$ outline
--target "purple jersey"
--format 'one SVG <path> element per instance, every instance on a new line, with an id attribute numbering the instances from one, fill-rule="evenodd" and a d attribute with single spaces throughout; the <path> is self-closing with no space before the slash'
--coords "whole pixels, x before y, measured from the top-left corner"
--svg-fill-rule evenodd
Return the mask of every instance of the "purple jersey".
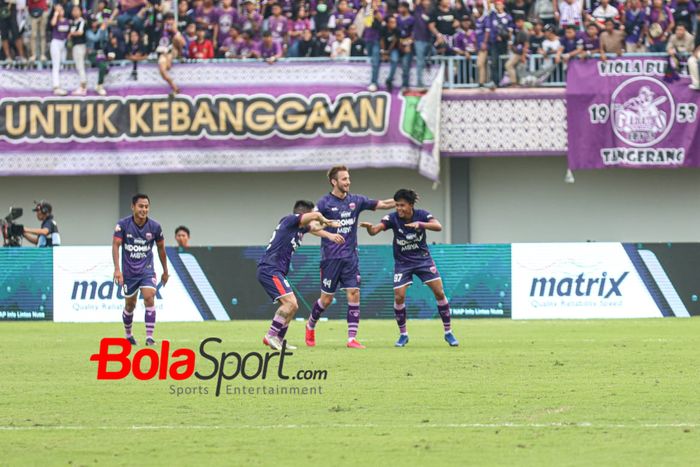
<path id="1" fill-rule="evenodd" d="M 489 15 L 483 14 L 475 20 L 476 36 L 476 40 L 477 46 L 479 49 L 484 41 L 485 41 L 487 32 L 490 32 L 490 26 Z"/>
<path id="2" fill-rule="evenodd" d="M 415 10 L 413 15 L 415 19 L 413 28 L 414 34 L 414 39 L 417 41 L 430 41 L 431 35 L 428 25 L 430 18 L 429 13 L 423 9 L 422 5 L 418 5 Z"/>
<path id="3" fill-rule="evenodd" d="M 281 16 L 277 18 L 273 16 L 270 16 L 267 21 L 268 21 L 267 28 L 276 42 L 281 42 L 285 39 L 288 32 L 288 18 Z"/>
<path id="4" fill-rule="evenodd" d="M 397 27 L 399 30 L 400 36 L 402 39 L 411 37 L 413 34 L 413 30 L 415 22 L 415 18 L 412 16 L 401 17 L 403 16 L 397 16 Z"/>
<path id="5" fill-rule="evenodd" d="M 260 266 L 265 265 L 281 272 L 285 275 L 287 275 L 293 254 L 300 245 L 304 234 L 309 230 L 305 227 L 300 227 L 301 214 L 292 214 L 282 218 L 272 235 L 270 241 L 264 254 L 257 264 Z"/>
<path id="6" fill-rule="evenodd" d="M 400 218 L 396 212 L 384 216 L 381 221 L 387 230 L 391 229 L 394 235 L 393 246 L 393 251 L 396 270 L 405 269 L 410 269 L 426 265 L 432 265 L 433 263 L 426 241 L 426 232 L 423 228 L 418 230 L 405 227 L 412 222 L 430 222 L 434 217 L 427 211 L 415 208 L 412 218 L 406 222 Z"/>
<path id="7" fill-rule="evenodd" d="M 337 244 L 325 238 L 322 238 L 322 260 L 329 259 L 338 259 L 352 257 L 357 255 L 357 227 L 359 214 L 365 210 L 375 210 L 378 202 L 361 195 L 349 194 L 343 199 L 337 197 L 330 193 L 320 199 L 317 204 L 316 209 L 328 219 L 332 220 L 336 220 L 340 222 L 340 227 L 336 229 L 332 228 L 326 228 L 325 230 L 331 233 L 338 233 L 344 237 L 345 243 L 341 244 Z"/>
<path id="8" fill-rule="evenodd" d="M 643 9 L 635 10 L 627 10 L 625 13 L 625 30 L 627 35 L 626 42 L 631 43 L 639 43 L 642 38 L 641 35 L 642 30 L 646 21 L 646 15 Z"/>
<path id="9" fill-rule="evenodd" d="M 228 37 L 230 31 L 233 26 L 238 24 L 239 20 L 238 13 L 236 9 L 232 8 L 228 10 L 221 9 L 218 16 L 218 23 L 219 27 L 218 38 L 218 46 L 221 46 Z"/>
<path id="10" fill-rule="evenodd" d="M 209 11 L 205 11 L 203 5 L 195 10 L 195 21 L 200 22 L 206 25 L 209 30 L 218 22 L 219 13 L 219 9 L 216 7 L 211 8 Z"/>
<path id="11" fill-rule="evenodd" d="M 587 34 L 585 34 L 582 39 L 583 45 L 584 50 L 591 53 L 597 53 L 600 48 L 600 44 L 599 39 L 597 35 L 592 37 Z"/>
<path id="12" fill-rule="evenodd" d="M 276 57 L 282 53 L 282 47 L 279 42 L 274 41 L 268 46 L 263 42 L 259 44 L 258 50 L 261 58 L 266 59 Z"/>
<path id="13" fill-rule="evenodd" d="M 336 28 L 340 28 L 345 29 L 349 28 L 349 26 L 353 24 L 356 15 L 353 11 L 349 10 L 344 13 L 338 12 L 334 13 Z"/>
<path id="14" fill-rule="evenodd" d="M 70 20 L 64 18 L 56 22 L 56 26 L 52 29 L 52 39 L 61 40 L 66 40 L 68 33 L 70 29 Z"/>
<path id="15" fill-rule="evenodd" d="M 125 278 L 130 277 L 153 275 L 155 274 L 154 269 L 152 249 L 156 242 L 164 241 L 164 237 L 160 224 L 154 220 L 148 218 L 145 224 L 140 227 L 134 221 L 133 216 L 122 218 L 115 227 L 114 236 L 122 241 L 122 270 Z"/>
<path id="16" fill-rule="evenodd" d="M 577 34 L 572 40 L 566 37 L 561 37 L 561 44 L 563 48 L 563 53 L 570 53 L 578 49 L 583 47 L 583 41 L 581 37 Z"/>
<path id="17" fill-rule="evenodd" d="M 253 53 L 259 52 L 259 48 L 257 43 L 253 41 L 245 42 L 247 41 L 240 41 L 237 45 L 236 50 L 234 54 L 242 58 L 250 58 Z"/>

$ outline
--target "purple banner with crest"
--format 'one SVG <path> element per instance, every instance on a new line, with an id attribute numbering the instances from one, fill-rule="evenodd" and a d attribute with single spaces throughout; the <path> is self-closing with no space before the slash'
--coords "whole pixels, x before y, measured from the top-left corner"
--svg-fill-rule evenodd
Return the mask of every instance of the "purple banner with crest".
<path id="1" fill-rule="evenodd" d="M 141 64 L 136 81 L 131 79 L 131 66 L 112 66 L 105 83 L 108 96 L 99 96 L 94 90 L 98 71 L 88 73 L 88 96 L 53 96 L 51 73 L 47 70 L 4 70 L 0 75 L 0 175 L 121 174 L 129 173 L 315 170 L 342 163 L 351 167 L 397 167 L 414 168 L 435 181 L 439 175 L 439 162 L 433 154 L 433 137 L 416 107 L 422 96 L 383 91 L 371 93 L 366 90 L 370 74 L 369 64 L 345 62 L 290 62 L 271 64 L 262 62 L 176 64 L 171 71 L 182 92 L 173 98 L 168 96 L 169 89 L 154 64 Z M 78 87 L 78 75 L 73 69 L 60 72 L 61 86 L 70 91 Z M 381 81 L 386 79 L 387 67 L 383 67 Z"/>
<path id="2" fill-rule="evenodd" d="M 700 103 L 700 93 L 689 89 L 690 79 L 683 73 L 679 74 L 669 67 L 668 60 L 660 57 L 648 58 L 613 58 L 607 61 L 591 60 L 576 60 L 569 64 L 567 84 L 568 162 L 570 169 L 596 169 L 614 167 L 637 168 L 671 168 L 700 166 L 700 140 L 698 124 L 698 107 Z"/>

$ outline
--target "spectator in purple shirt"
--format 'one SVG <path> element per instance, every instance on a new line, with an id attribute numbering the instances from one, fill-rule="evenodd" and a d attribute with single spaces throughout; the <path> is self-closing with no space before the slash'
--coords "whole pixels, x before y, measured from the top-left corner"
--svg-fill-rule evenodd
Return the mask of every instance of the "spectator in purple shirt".
<path id="1" fill-rule="evenodd" d="M 645 11 L 641 8 L 641 4 L 640 0 L 628 0 L 624 18 L 624 28 L 626 36 L 626 46 L 627 52 L 634 53 L 642 53 L 646 52 L 646 47 L 644 43 L 647 34 L 646 15 Z"/>
<path id="2" fill-rule="evenodd" d="M 273 41 L 278 44 L 283 48 L 286 46 L 288 39 L 288 20 L 282 13 L 282 7 L 278 4 L 272 4 L 272 15 L 267 20 L 267 31 L 271 33 Z"/>
<path id="3" fill-rule="evenodd" d="M 381 59 L 381 54 L 380 43 L 382 26 L 384 19 L 384 10 L 380 5 L 380 0 L 370 0 L 371 3 L 367 3 L 366 0 L 363 0 L 363 5 L 358 15 L 362 14 L 365 27 L 363 33 L 363 38 L 365 42 L 367 53 L 370 58 L 372 67 L 371 78 L 371 82 L 368 88 L 369 92 L 375 92 L 378 88 L 378 78 Z"/>
<path id="4" fill-rule="evenodd" d="M 283 57 L 283 50 L 281 44 L 273 38 L 271 31 L 264 31 L 262 41 L 259 47 L 260 57 L 265 60 L 270 64 L 275 63 L 278 59 Z"/>
<path id="5" fill-rule="evenodd" d="M 204 27 L 206 31 L 206 37 L 210 39 L 216 38 L 218 34 L 218 25 L 219 9 L 214 5 L 213 0 L 204 0 L 201 6 L 195 10 L 195 21 L 199 27 Z"/>
<path id="6" fill-rule="evenodd" d="M 561 41 L 564 63 L 567 64 L 570 60 L 575 58 L 583 53 L 583 41 L 578 32 L 576 27 L 574 24 L 566 26 L 564 36 Z"/>
<path id="7" fill-rule="evenodd" d="M 666 51 L 666 43 L 671 33 L 675 27 L 675 23 L 670 8 L 664 4 L 663 0 L 653 0 L 652 6 L 647 8 L 647 13 L 648 37 L 650 45 L 649 50 L 651 52 L 662 53 Z"/>
<path id="8" fill-rule="evenodd" d="M 214 44 L 217 48 L 223 45 L 224 41 L 229 38 L 229 32 L 233 26 L 239 24 L 239 17 L 238 12 L 232 5 L 232 0 L 222 0 L 221 8 L 219 10 L 217 20 L 217 28 L 215 32 L 215 37 Z"/>
<path id="9" fill-rule="evenodd" d="M 337 5 L 336 13 L 332 14 L 334 23 L 336 29 L 346 29 L 354 22 L 356 14 L 349 8 L 347 0 L 340 0 Z"/>
<path id="10" fill-rule="evenodd" d="M 222 44 L 218 50 L 219 58 L 235 58 L 237 47 L 241 40 L 240 36 L 240 32 L 238 27 L 234 26 L 229 29 L 228 37 L 224 40 Z"/>
<path id="11" fill-rule="evenodd" d="M 482 86 L 486 84 L 488 69 L 488 45 L 490 41 L 490 16 L 484 12 L 484 8 L 483 4 L 479 3 L 476 5 L 475 14 L 476 18 L 475 22 L 476 30 L 477 61 L 478 79 L 479 86 Z"/>
<path id="12" fill-rule="evenodd" d="M 260 54 L 259 50 L 258 45 L 253 39 L 250 31 L 243 31 L 241 34 L 242 40 L 238 44 L 236 51 L 236 58 L 245 59 L 260 58 Z"/>
<path id="13" fill-rule="evenodd" d="M 423 73 L 426 63 L 426 59 L 431 53 L 432 47 L 431 34 L 429 29 L 431 0 L 421 0 L 415 10 L 413 15 L 415 19 L 413 29 L 414 46 L 416 61 L 417 87 L 424 88 Z"/>
<path id="14" fill-rule="evenodd" d="M 495 9 L 490 16 L 490 35 L 489 54 L 491 62 L 491 80 L 494 84 L 500 81 L 501 67 L 499 57 L 507 53 L 509 42 L 511 38 L 514 27 L 512 17 L 506 12 L 503 0 L 495 0 Z"/>
<path id="15" fill-rule="evenodd" d="M 255 3 L 251 0 L 243 0 L 243 11 L 240 17 L 240 27 L 243 32 L 249 32 L 253 40 L 258 39 L 262 28 L 263 18 L 257 10 Z"/>
<path id="16" fill-rule="evenodd" d="M 300 56 L 299 47 L 299 43 L 303 37 L 304 31 L 311 29 L 311 23 L 307 16 L 305 6 L 300 6 L 295 20 L 289 20 L 289 24 L 288 28 L 289 34 L 289 44 L 288 57 L 296 57 Z"/>
<path id="17" fill-rule="evenodd" d="M 584 58 L 589 58 L 595 54 L 599 54 L 600 52 L 599 30 L 597 24 L 594 22 L 590 22 L 586 28 L 586 32 L 582 39 L 583 44 Z"/>
<path id="18" fill-rule="evenodd" d="M 466 15 L 461 18 L 460 27 L 455 35 L 453 42 L 453 47 L 452 49 L 455 54 L 462 56 L 469 60 L 471 56 L 477 52 L 477 44 L 476 33 L 473 27 L 472 21 L 470 16 Z"/>

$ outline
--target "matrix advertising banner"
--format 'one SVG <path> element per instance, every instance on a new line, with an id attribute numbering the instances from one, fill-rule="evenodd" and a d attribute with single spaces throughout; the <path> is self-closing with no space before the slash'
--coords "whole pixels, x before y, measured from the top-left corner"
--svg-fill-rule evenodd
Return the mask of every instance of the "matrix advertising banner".
<path id="1" fill-rule="evenodd" d="M 643 318 L 669 316 L 686 317 L 700 313 L 700 308 L 697 303 L 700 284 L 696 279 L 700 260 L 700 244 L 687 245 L 657 244 L 650 245 L 610 243 L 564 243 L 560 244 L 512 244 L 513 308 L 512 318 L 517 319 L 578 319 L 601 318 Z"/>
<path id="2" fill-rule="evenodd" d="M 249 319 L 267 319 L 275 308 L 256 279 L 257 261 L 264 251 L 263 247 L 222 247 L 214 248 L 168 249 L 169 259 L 205 319 Z M 446 293 L 450 300 L 453 315 L 459 317 L 510 317 L 510 245 L 432 245 L 431 251 L 443 279 Z M 362 278 L 361 305 L 363 318 L 393 318 L 393 259 L 391 246 L 361 246 L 359 253 Z M 300 247 L 294 255 L 288 279 L 298 298 L 300 307 L 299 316 L 306 318 L 320 294 L 319 272 L 320 252 L 318 247 Z M 408 290 L 407 311 L 410 318 L 430 318 L 438 316 L 434 297 L 429 289 L 416 280 Z M 344 319 L 347 311 L 345 294 L 340 290 L 336 295 L 335 303 L 323 314 L 327 317 Z"/>
<path id="3" fill-rule="evenodd" d="M 341 163 L 354 167 L 396 167 L 417 168 L 424 176 L 437 180 L 440 162 L 432 154 L 434 137 L 417 111 L 420 96 L 393 92 L 366 92 L 371 70 L 369 63 L 329 62 L 302 62 L 270 64 L 262 62 L 176 64 L 173 69 L 174 80 L 182 86 L 182 93 L 173 98 L 168 97 L 169 89 L 153 64 L 140 65 L 137 82 L 130 79 L 131 67 L 112 67 L 105 84 L 110 96 L 58 97 L 52 96 L 51 75 L 48 70 L 4 70 L 0 75 L 0 175 L 19 174 L 86 174 L 218 171 L 272 171 L 313 170 Z M 76 73 L 62 72 L 63 85 L 78 86 Z M 440 92 L 429 95 L 433 105 L 423 104 L 431 108 L 439 108 Z M 90 90 L 96 75 L 89 74 Z"/>
<path id="4" fill-rule="evenodd" d="M 688 87 L 690 80 L 688 76 L 680 76 L 674 80 L 664 79 L 668 61 L 664 58 L 644 58 L 634 57 L 603 61 L 593 60 L 578 60 L 570 62 L 567 77 L 568 164 L 570 169 L 596 169 L 612 167 L 647 168 L 700 167 L 700 129 L 698 125 L 698 107 L 700 96 Z"/>
<path id="5" fill-rule="evenodd" d="M 120 287 L 114 283 L 111 246 L 79 247 L 62 247 L 53 248 L 54 256 L 53 266 L 54 288 L 53 301 L 55 306 L 54 321 L 71 322 L 114 322 L 121 321 L 121 315 L 124 305 L 124 296 Z M 158 281 L 156 299 L 156 308 L 159 321 L 201 321 L 203 318 L 176 273 L 171 275 L 167 285 L 163 287 L 160 281 L 162 269 L 156 257 L 155 265 Z M 144 320 L 142 301 L 137 306 L 135 317 L 136 322 Z M 168 270 L 173 270 L 172 264 Z"/>
<path id="6" fill-rule="evenodd" d="M 48 248 L 37 249 L 15 248 L 0 248 L 0 321 L 31 320 L 51 320 L 53 316 L 53 257 L 52 250 Z"/>

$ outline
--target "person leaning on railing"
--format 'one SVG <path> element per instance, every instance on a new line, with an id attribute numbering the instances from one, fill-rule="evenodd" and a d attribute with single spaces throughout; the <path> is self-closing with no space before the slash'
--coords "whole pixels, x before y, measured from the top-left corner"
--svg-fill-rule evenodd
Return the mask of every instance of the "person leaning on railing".
<path id="1" fill-rule="evenodd" d="M 599 37 L 601 53 L 601 59 L 605 60 L 608 54 L 612 54 L 620 56 L 624 53 L 625 39 L 625 35 L 623 31 L 617 28 L 617 23 L 611 18 L 607 18 L 605 21 L 605 30 L 601 33 Z"/>

